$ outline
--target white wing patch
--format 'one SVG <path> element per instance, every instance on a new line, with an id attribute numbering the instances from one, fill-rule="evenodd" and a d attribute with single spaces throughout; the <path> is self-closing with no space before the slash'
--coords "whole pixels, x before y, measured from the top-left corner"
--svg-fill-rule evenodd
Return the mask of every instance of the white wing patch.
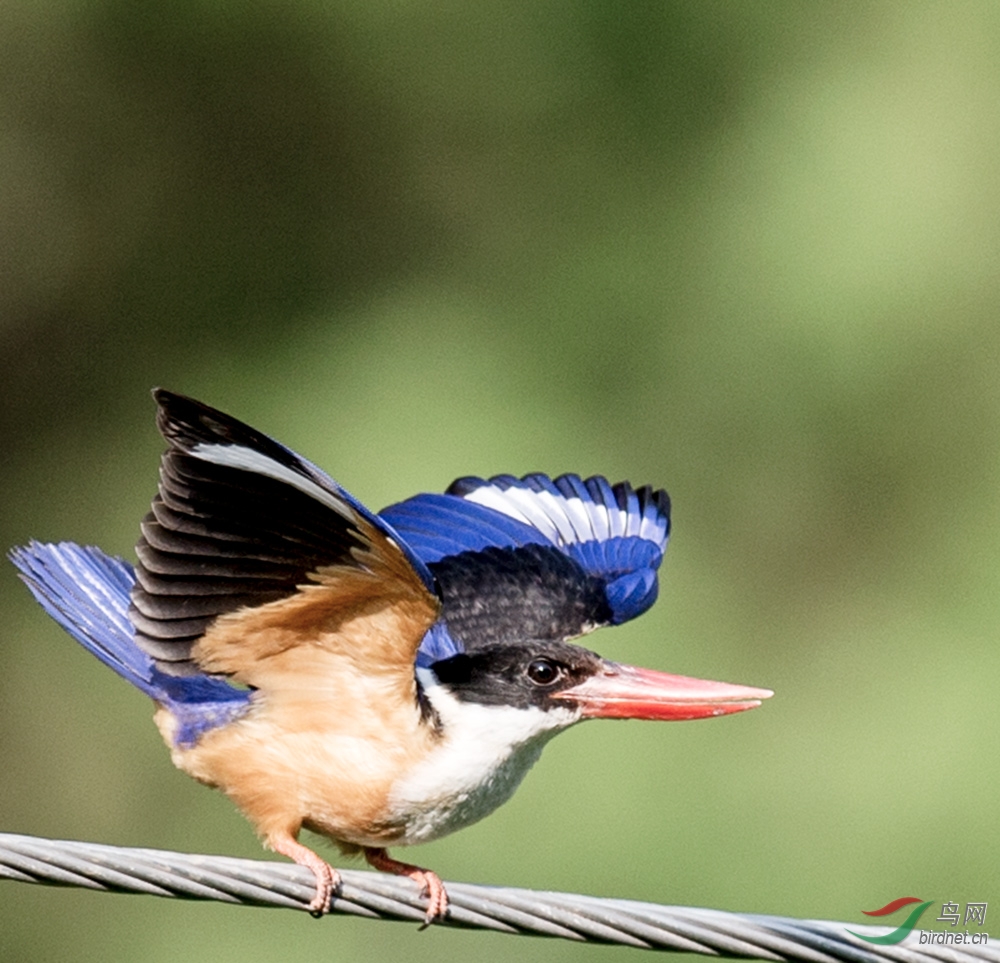
<path id="1" fill-rule="evenodd" d="M 500 490 L 492 486 L 485 485 L 463 496 L 465 500 L 473 502 L 495 510 L 535 528 L 556 544 L 561 542 L 560 531 L 551 518 L 542 511 L 536 494 L 525 489 L 515 488 Z"/>
<path id="2" fill-rule="evenodd" d="M 641 512 L 638 500 L 633 494 L 628 508 L 623 509 L 614 502 L 610 504 L 598 502 L 590 498 L 570 497 L 548 491 L 537 491 L 512 485 L 506 488 L 488 484 L 462 495 L 464 499 L 498 511 L 537 529 L 559 547 L 597 540 L 603 541 L 613 537 L 639 537 L 661 545 L 664 539 L 664 524 L 660 519 L 648 517 Z"/>
<path id="3" fill-rule="evenodd" d="M 208 444 L 201 442 L 189 449 L 191 455 L 208 462 L 244 470 L 288 484 L 353 522 L 358 520 L 357 514 L 348 503 L 323 487 L 290 468 L 253 449 L 237 445 Z"/>

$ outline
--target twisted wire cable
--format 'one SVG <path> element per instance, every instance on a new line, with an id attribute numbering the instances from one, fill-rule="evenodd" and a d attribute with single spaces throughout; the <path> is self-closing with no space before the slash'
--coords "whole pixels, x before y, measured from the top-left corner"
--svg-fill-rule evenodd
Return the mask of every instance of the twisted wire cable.
<path id="1" fill-rule="evenodd" d="M 1000 950 L 974 944 L 917 944 L 911 936 L 905 944 L 877 945 L 855 938 L 848 930 L 878 936 L 884 929 L 851 924 L 729 912 L 553 892 L 447 882 L 451 902 L 447 919 L 441 924 L 514 934 L 556 937 L 579 941 L 619 944 L 640 948 L 777 961 L 868 963 L 1000 963 Z M 305 910 L 316 889 L 309 870 L 292 864 L 96 844 L 0 833 L 0 879 L 119 892 Z M 377 919 L 422 922 L 425 908 L 416 886 L 409 879 L 370 872 L 341 870 L 343 882 L 330 911 Z"/>

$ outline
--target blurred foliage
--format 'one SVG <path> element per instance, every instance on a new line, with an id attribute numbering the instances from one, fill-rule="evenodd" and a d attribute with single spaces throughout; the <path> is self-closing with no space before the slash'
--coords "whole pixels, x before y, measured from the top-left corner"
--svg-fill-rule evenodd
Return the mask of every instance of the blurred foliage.
<path id="1" fill-rule="evenodd" d="M 902 893 L 963 902 L 997 900 L 996 777 L 1000 369 L 999 13 L 993 4 L 671 2 L 399 3 L 10 0 L 0 13 L 0 545 L 65 537 L 128 555 L 154 486 L 159 449 L 147 389 L 160 383 L 226 409 L 307 454 L 374 508 L 470 473 L 578 470 L 669 487 L 676 526 L 657 607 L 636 624 L 594 638 L 596 649 L 627 661 L 775 688 L 775 700 L 748 716 L 688 726 L 588 725 L 558 739 L 513 801 L 481 825 L 413 853 L 447 877 L 848 921 Z M 113 843 L 257 855 L 253 835 L 226 800 L 175 773 L 149 719 L 151 708 L 46 620 L 8 569 L 0 582 L 0 829 Z M 392 926 L 3 884 L 0 958 L 23 961 L 350 959 L 622 959 L 632 951 Z"/>

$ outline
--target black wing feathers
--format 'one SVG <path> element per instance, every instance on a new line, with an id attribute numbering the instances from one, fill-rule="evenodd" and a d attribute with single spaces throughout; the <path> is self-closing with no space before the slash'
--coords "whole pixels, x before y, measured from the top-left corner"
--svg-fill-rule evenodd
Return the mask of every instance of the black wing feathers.
<path id="1" fill-rule="evenodd" d="M 130 613 L 139 646 L 157 661 L 161 669 L 179 675 L 199 671 L 191 658 L 193 645 L 218 615 L 288 597 L 309 580 L 309 573 L 324 565 L 355 564 L 350 551 L 363 543 L 348 519 L 293 486 L 250 470 L 206 461 L 174 449 L 163 455 L 159 493 L 143 523 Z M 179 434 L 164 429 L 171 441 Z"/>
<path id="2" fill-rule="evenodd" d="M 190 450 L 200 445 L 234 445 L 258 452 L 276 462 L 302 474 L 303 463 L 293 452 L 256 429 L 200 402 L 162 389 L 155 389 L 153 395 L 157 403 L 157 428 L 174 450 Z"/>

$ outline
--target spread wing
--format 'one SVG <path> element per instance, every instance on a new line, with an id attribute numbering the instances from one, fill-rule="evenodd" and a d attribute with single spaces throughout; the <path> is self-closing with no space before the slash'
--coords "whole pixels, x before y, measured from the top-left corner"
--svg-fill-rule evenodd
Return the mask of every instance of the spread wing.
<path id="1" fill-rule="evenodd" d="M 171 392 L 157 389 L 158 427 L 170 446 L 162 458 L 159 491 L 143 524 L 129 614 L 138 644 L 163 671 L 184 675 L 205 671 L 226 673 L 252 685 L 259 684 L 253 665 L 299 646 L 366 645 L 358 660 L 370 659 L 380 670 L 406 669 L 401 678 L 412 679 L 412 668 L 420 641 L 437 617 L 439 604 L 428 568 L 385 523 L 312 464 L 261 433 L 219 411 Z"/>
<path id="2" fill-rule="evenodd" d="M 457 479 L 444 494 L 421 494 L 383 510 L 379 516 L 400 534 L 436 577 L 443 602 L 442 616 L 449 635 L 467 648 L 518 640 L 572 638 L 603 625 L 618 624 L 640 615 L 654 603 L 658 590 L 657 573 L 669 535 L 669 499 L 665 491 L 644 487 L 636 491 L 627 481 L 612 485 L 599 475 L 585 479 L 569 474 L 552 479 L 539 473 L 519 478 L 503 474 L 487 480 L 473 477 Z M 422 651 L 433 653 L 432 639 Z M 450 655 L 445 645 L 439 657 Z"/>

